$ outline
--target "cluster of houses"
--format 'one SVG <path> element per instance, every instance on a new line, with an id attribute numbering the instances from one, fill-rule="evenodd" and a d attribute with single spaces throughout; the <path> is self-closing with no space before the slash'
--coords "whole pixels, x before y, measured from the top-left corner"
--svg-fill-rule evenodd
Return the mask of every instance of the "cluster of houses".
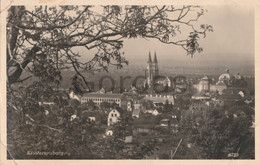
<path id="1" fill-rule="evenodd" d="M 113 136 L 113 125 L 120 122 L 120 118 L 123 113 L 127 113 L 131 114 L 133 119 L 143 118 L 140 116 L 151 117 L 155 117 L 161 115 L 161 110 L 164 104 L 169 104 L 174 105 L 174 96 L 165 94 L 165 95 L 154 94 L 140 95 L 134 92 L 117 93 L 107 92 L 102 88 L 99 92 L 92 92 L 86 93 L 80 96 L 75 94 L 71 90 L 68 94 L 70 100 L 77 100 L 80 104 L 80 106 L 85 107 L 85 110 L 83 109 L 80 116 L 76 113 L 72 114 L 69 119 L 71 122 L 75 120 L 80 117 L 83 120 L 87 122 L 92 122 L 97 125 L 106 124 L 106 128 L 105 133 L 106 136 Z M 46 99 L 39 102 L 40 105 L 44 105 L 46 107 L 50 107 L 55 104 L 53 99 Z M 169 118 L 163 119 L 159 124 L 163 127 L 167 126 L 171 126 L 170 119 L 175 119 L 170 116 Z M 104 109 L 101 108 L 101 104 L 105 102 L 110 104 L 116 104 L 118 107 L 111 107 Z M 94 103 L 97 108 L 93 110 L 88 109 L 88 105 L 87 105 L 90 101 Z M 46 108 L 46 116 L 49 114 L 50 108 Z M 104 123 L 104 117 L 102 118 L 101 112 L 105 116 L 106 120 Z M 176 126 L 176 120 L 172 126 Z M 129 136 L 127 141 L 131 141 Z M 164 122 L 167 120 L 169 122 Z"/>
<path id="2" fill-rule="evenodd" d="M 163 116 L 158 124 L 162 127 L 168 126 L 172 127 L 174 132 L 178 132 L 178 124 L 177 115 L 173 113 L 168 115 L 169 116 L 164 116 L 162 110 L 165 104 L 174 105 L 176 97 L 172 94 L 137 94 L 136 90 L 127 91 L 120 93 L 106 92 L 103 88 L 97 92 L 89 92 L 82 95 L 75 95 L 72 91 L 68 94 L 70 99 L 78 100 L 79 103 L 86 106 L 89 102 L 93 102 L 97 106 L 97 110 L 91 111 L 88 109 L 82 111 L 82 113 L 84 120 L 92 122 L 96 124 L 100 124 L 101 122 L 100 112 L 105 111 L 106 121 L 102 123 L 108 125 L 105 134 L 109 136 L 113 135 L 113 125 L 119 122 L 123 112 L 124 113 L 130 113 L 134 119 L 138 119 L 143 117 L 152 117 Z M 241 101 L 242 99 L 246 104 L 251 104 L 253 98 L 248 98 L 247 91 L 243 88 L 232 88 L 232 83 L 236 81 L 242 80 L 242 76 L 238 75 L 233 76 L 229 73 L 229 69 L 227 72 L 220 75 L 217 83 L 212 85 L 212 80 L 205 76 L 200 79 L 198 83 L 191 86 L 196 89 L 197 92 L 190 97 L 189 99 L 196 103 L 197 101 L 200 106 L 202 102 L 209 106 L 213 105 L 216 106 L 224 106 L 224 102 L 229 99 Z M 118 108 L 114 107 L 111 107 L 104 110 L 100 108 L 102 103 L 112 104 L 116 104 Z M 54 102 L 50 100 L 39 101 L 39 105 L 47 105 L 51 106 L 54 105 Z M 70 120 L 71 121 L 75 120 L 78 117 L 77 114 L 72 114 Z M 49 114 L 48 109 L 45 114 L 47 115 Z M 222 97 L 216 97 L 220 95 Z"/>

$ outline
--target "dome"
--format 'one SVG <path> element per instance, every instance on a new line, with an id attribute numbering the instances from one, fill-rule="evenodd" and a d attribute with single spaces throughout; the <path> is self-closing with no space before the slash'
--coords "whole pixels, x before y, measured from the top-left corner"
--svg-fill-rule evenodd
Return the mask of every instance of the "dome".
<path id="1" fill-rule="evenodd" d="M 205 76 L 200 80 L 204 80 L 208 81 L 210 79 L 206 76 Z"/>
<path id="2" fill-rule="evenodd" d="M 231 80 L 233 76 L 229 73 L 229 69 L 226 69 L 226 73 L 221 74 L 219 78 L 219 81 L 227 80 Z"/>
<path id="3" fill-rule="evenodd" d="M 209 85 L 209 81 L 201 81 L 200 80 L 199 85 Z"/>
<path id="4" fill-rule="evenodd" d="M 199 84 L 201 86 L 208 86 L 209 84 L 209 78 L 206 76 L 204 76 L 204 77 L 200 79 Z"/>
<path id="5" fill-rule="evenodd" d="M 209 83 L 209 78 L 206 76 L 204 76 L 204 77 L 200 79 L 199 84 L 204 85 L 210 84 Z"/>
<path id="6" fill-rule="evenodd" d="M 228 80 L 230 80 L 232 76 L 232 75 L 228 73 L 223 73 L 225 74 L 221 74 L 219 78 L 219 81 L 227 79 Z"/>

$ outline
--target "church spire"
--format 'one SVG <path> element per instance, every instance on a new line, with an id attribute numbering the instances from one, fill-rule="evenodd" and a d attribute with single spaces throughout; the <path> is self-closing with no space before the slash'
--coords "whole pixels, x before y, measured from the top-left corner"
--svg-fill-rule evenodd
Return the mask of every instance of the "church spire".
<path id="1" fill-rule="evenodd" d="M 150 51 L 149 54 L 148 61 L 146 62 L 151 63 L 152 63 Z"/>
<path id="2" fill-rule="evenodd" d="M 156 53 L 155 51 L 153 62 L 156 63 L 158 63 Z"/>

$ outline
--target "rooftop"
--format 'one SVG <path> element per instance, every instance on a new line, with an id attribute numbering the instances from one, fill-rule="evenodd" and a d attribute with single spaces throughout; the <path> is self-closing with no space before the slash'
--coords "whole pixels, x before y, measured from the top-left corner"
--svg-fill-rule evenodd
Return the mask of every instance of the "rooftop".
<path id="1" fill-rule="evenodd" d="M 170 103 L 174 103 L 174 99 L 173 96 L 169 95 L 165 96 L 167 95 L 161 95 L 153 96 L 155 95 L 150 96 L 152 95 L 148 95 L 143 98 L 145 100 L 150 100 L 154 102 L 155 103 L 162 103 L 166 101 L 167 99 L 169 102 Z"/>
<path id="2" fill-rule="evenodd" d="M 201 77 L 201 80 L 208 80 L 210 79 L 206 76 L 205 75 L 202 79 Z"/>
<path id="3" fill-rule="evenodd" d="M 123 94 L 117 93 L 102 93 L 90 92 L 92 93 L 87 93 L 83 94 L 83 97 L 94 97 L 109 98 L 122 98 L 123 96 Z"/>

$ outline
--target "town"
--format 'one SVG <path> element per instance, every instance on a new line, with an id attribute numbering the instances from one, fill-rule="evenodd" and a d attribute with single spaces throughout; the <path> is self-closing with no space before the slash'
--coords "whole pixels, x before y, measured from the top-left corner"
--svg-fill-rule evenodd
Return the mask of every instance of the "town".
<path id="1" fill-rule="evenodd" d="M 103 88 L 97 91 L 90 92 L 86 90 L 83 94 L 79 94 L 71 89 L 63 90 L 56 90 L 56 92 L 61 92 L 63 99 L 68 101 L 62 110 L 68 112 L 65 117 L 61 110 L 58 101 L 51 95 L 40 98 L 38 108 L 42 107 L 44 114 L 40 119 L 44 122 L 59 128 L 67 124 L 79 128 L 92 124 L 91 133 L 95 140 L 91 143 L 99 145 L 99 141 L 116 136 L 116 138 L 120 137 L 126 146 L 130 147 L 135 144 L 142 144 L 147 147 L 149 141 L 151 145 L 143 155 L 149 159 L 165 159 L 198 158 L 196 152 L 195 142 L 190 139 L 193 133 L 187 134 L 189 131 L 193 131 L 207 123 L 205 120 L 213 120 L 208 116 L 210 112 L 216 111 L 228 118 L 232 117 L 232 121 L 237 119 L 239 122 L 241 117 L 246 117 L 247 123 L 250 122 L 246 131 L 254 132 L 254 93 L 248 89 L 246 80 L 240 73 L 232 75 L 228 69 L 217 78 L 210 78 L 206 75 L 197 80 L 190 79 L 183 76 L 179 76 L 172 81 L 169 77 L 161 77 L 156 79 L 159 75 L 159 64 L 155 52 L 153 60 L 149 51 L 147 66 L 144 75 L 145 79 L 141 84 L 137 85 L 126 86 L 122 93 L 116 93 L 112 91 L 107 91 Z M 79 144 L 83 143 L 89 134 L 85 131 L 76 133 L 80 136 Z M 29 125 L 36 121 L 34 116 L 30 116 L 28 112 L 24 121 Z M 239 154 L 235 151 L 231 151 L 222 157 L 228 158 L 235 158 L 234 153 Z M 130 157 L 134 159 L 142 157 L 140 153 Z M 118 126 L 125 127 L 123 133 L 118 131 Z M 103 158 L 116 158 L 104 154 Z M 189 128 L 184 124 L 188 124 Z M 74 136 L 72 132 L 69 133 Z"/>

